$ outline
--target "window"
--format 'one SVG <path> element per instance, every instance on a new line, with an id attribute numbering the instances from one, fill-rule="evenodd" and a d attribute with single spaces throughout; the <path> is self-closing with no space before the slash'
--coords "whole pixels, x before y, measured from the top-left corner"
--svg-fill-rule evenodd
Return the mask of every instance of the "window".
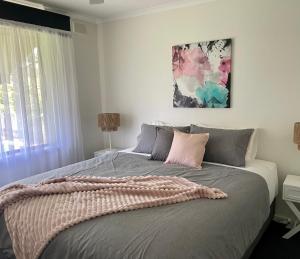
<path id="1" fill-rule="evenodd" d="M 7 22 L 0 20 L 0 185 L 35 174 L 83 160 L 83 152 L 77 94 L 77 86 L 74 63 L 73 40 L 70 33 L 50 29 Z"/>
<path id="2" fill-rule="evenodd" d="M 20 85 L 20 81 L 12 74 L 20 72 L 17 67 L 11 66 L 7 80 L 0 80 L 0 120 L 2 127 L 1 137 L 2 147 L 2 152 L 8 152 L 17 151 L 26 147 L 32 148 L 46 144 L 47 142 L 45 131 L 45 121 L 43 107 L 43 96 L 41 88 L 41 75 L 39 53 L 38 48 L 34 47 L 27 55 L 21 65 L 24 76 L 22 76 L 23 82 L 27 87 L 21 88 Z M 24 126 L 28 129 L 28 133 L 24 132 Z M 22 93 L 19 92 L 24 90 L 24 96 L 22 99 Z"/>

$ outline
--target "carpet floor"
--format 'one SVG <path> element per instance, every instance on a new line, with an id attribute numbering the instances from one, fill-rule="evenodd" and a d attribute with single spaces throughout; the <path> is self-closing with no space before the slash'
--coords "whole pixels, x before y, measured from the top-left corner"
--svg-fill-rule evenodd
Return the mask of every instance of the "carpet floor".
<path id="1" fill-rule="evenodd" d="M 255 249 L 250 259 L 300 259 L 300 233 L 298 233 L 288 240 L 282 238 L 283 235 L 288 232 L 288 229 L 282 224 L 277 223 L 272 221 L 269 227 L 264 234 L 261 240 Z"/>

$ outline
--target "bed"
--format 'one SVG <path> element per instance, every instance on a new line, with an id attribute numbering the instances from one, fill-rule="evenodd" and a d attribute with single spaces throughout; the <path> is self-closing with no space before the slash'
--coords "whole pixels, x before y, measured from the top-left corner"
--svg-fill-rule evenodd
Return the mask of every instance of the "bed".
<path id="1" fill-rule="evenodd" d="M 179 176 L 200 184 L 221 189 L 229 195 L 227 199 L 217 200 L 199 199 L 181 203 L 120 213 L 96 218 L 76 225 L 62 232 L 48 244 L 40 257 L 41 259 L 70 258 L 74 259 L 103 258 L 155 258 L 174 259 L 178 258 L 225 259 L 242 259 L 249 258 L 252 250 L 268 223 L 272 214 L 275 198 L 277 194 L 277 174 L 276 165 L 270 162 L 259 160 L 248 161 L 245 168 L 240 168 L 204 162 L 202 171 L 179 165 L 166 165 L 159 161 L 150 161 L 147 155 L 133 153 L 130 149 L 125 151 L 108 153 L 98 157 L 62 168 L 24 179 L 19 183 L 37 183 L 43 180 L 66 176 L 88 175 L 95 176 L 112 176 L 117 177 L 143 175 L 158 175 Z M 0 258 L 9 259 L 15 258 L 13 252 L 10 238 L 5 223 L 3 215 L 0 215 Z"/>

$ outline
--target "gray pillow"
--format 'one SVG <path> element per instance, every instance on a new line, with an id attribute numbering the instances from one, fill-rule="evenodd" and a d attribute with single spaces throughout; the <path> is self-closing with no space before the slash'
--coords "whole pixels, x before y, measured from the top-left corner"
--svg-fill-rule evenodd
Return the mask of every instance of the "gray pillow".
<path id="1" fill-rule="evenodd" d="M 178 126 L 174 127 L 168 126 L 158 126 L 158 128 L 161 128 L 169 130 L 173 132 L 173 130 L 177 130 L 184 133 L 190 133 L 190 126 Z"/>
<path id="2" fill-rule="evenodd" d="M 204 161 L 211 162 L 220 163 L 240 167 L 245 167 L 245 158 L 248 145 L 252 134 L 255 129 L 243 129 L 239 130 L 223 129 L 212 128 L 200 127 L 195 125 L 191 125 L 190 133 L 209 133 L 209 138 L 208 142 L 206 146 L 206 150 L 204 158 Z"/>
<path id="3" fill-rule="evenodd" d="M 176 129 L 182 132 L 189 133 L 190 131 L 190 126 L 177 127 L 165 126 L 158 126 L 154 125 L 142 124 L 141 128 L 141 132 L 137 139 L 138 139 L 138 143 L 136 148 L 132 151 L 134 152 L 141 153 L 146 153 L 151 154 L 153 149 L 154 143 L 156 139 L 157 133 L 157 129 L 161 128 L 169 130 L 173 133 L 173 129 Z"/>
<path id="4" fill-rule="evenodd" d="M 150 159 L 153 160 L 165 161 L 169 153 L 172 143 L 174 135 L 173 129 L 158 128 L 157 131 L 157 135 L 153 148 Z"/>
<path id="5" fill-rule="evenodd" d="M 146 153 L 151 154 L 156 137 L 157 130 L 155 125 L 142 124 L 141 129 L 141 133 L 138 138 L 138 143 L 137 147 L 133 150 L 133 152 L 142 153 Z"/>

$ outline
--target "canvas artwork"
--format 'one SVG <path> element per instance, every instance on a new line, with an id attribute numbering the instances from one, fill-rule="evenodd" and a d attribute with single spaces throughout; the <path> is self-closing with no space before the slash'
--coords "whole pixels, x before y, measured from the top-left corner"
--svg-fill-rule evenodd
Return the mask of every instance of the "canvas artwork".
<path id="1" fill-rule="evenodd" d="M 173 46 L 172 51 L 172 62 L 174 82 L 173 87 L 174 87 L 173 104 L 174 107 L 203 108 L 230 108 L 231 72 L 231 48 L 232 46 L 231 39 L 218 40 Z"/>

